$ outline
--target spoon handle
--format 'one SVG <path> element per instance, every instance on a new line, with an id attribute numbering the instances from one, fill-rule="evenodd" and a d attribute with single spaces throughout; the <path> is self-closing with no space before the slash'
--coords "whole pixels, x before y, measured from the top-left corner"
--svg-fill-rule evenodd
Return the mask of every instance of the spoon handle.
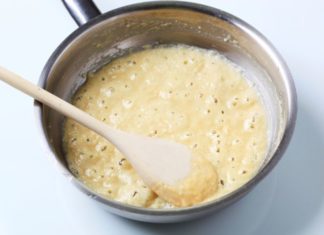
<path id="1" fill-rule="evenodd" d="M 109 127 L 100 121 L 93 117 L 87 113 L 77 108 L 71 104 L 56 96 L 36 85 L 26 80 L 14 73 L 0 66 L 0 79 L 6 83 L 30 96 L 42 103 L 72 119 L 76 121 L 101 135 L 110 140 L 115 138 L 108 138 L 115 134 L 120 132 Z"/>

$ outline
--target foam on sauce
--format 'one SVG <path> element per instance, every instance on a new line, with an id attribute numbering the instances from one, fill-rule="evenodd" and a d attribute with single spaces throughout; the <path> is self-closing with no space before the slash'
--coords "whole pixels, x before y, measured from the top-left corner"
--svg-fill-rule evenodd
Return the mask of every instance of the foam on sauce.
<path id="1" fill-rule="evenodd" d="M 116 59 L 95 73 L 89 75 L 85 84 L 81 86 L 72 99 L 73 104 L 113 127 L 123 130 L 144 135 L 170 139 L 188 146 L 192 151 L 194 156 L 198 156 L 211 162 L 218 174 L 219 179 L 217 192 L 206 200 L 212 200 L 232 192 L 244 184 L 256 174 L 265 157 L 268 142 L 267 133 L 267 122 L 265 108 L 255 88 L 249 83 L 241 69 L 214 51 L 181 45 L 176 46 L 159 47 L 136 52 Z M 69 167 L 73 174 L 93 190 L 106 197 L 117 201 L 141 207 L 160 208 L 171 208 L 176 207 L 160 198 L 144 184 L 126 159 L 116 148 L 103 138 L 72 120 L 68 118 L 64 125 L 64 147 Z"/>

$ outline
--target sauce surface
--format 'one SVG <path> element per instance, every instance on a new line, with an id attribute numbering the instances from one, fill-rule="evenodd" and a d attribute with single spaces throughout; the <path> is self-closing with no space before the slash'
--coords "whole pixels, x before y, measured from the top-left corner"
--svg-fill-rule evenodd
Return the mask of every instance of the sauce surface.
<path id="1" fill-rule="evenodd" d="M 218 174 L 219 179 L 217 192 L 206 200 L 212 200 L 232 192 L 244 184 L 256 174 L 265 157 L 268 142 L 267 133 L 267 122 L 265 108 L 255 88 L 245 77 L 240 68 L 214 51 L 182 45 L 152 48 L 137 52 L 115 59 L 95 73 L 89 75 L 87 81 L 78 89 L 71 103 L 112 127 L 126 131 L 154 137 L 169 139 L 187 145 L 192 151 L 194 156 L 198 156 L 207 160 L 214 166 Z M 73 174 L 93 190 L 106 197 L 117 201 L 137 206 L 153 208 L 171 208 L 176 207 L 158 197 L 154 192 L 147 187 L 124 157 L 116 148 L 103 138 L 72 120 L 68 118 L 64 125 L 64 147 L 69 167 Z"/>

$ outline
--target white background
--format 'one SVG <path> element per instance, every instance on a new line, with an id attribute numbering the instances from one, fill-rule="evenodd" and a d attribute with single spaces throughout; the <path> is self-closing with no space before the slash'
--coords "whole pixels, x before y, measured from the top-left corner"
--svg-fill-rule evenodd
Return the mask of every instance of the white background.
<path id="1" fill-rule="evenodd" d="M 124 234 L 208 234 L 229 235 L 236 234 L 245 235 L 249 234 L 278 235 L 324 235 L 324 74 L 324 1 L 318 0 L 262 0 L 229 1 L 225 0 L 212 1 L 200 0 L 205 4 L 220 8 L 240 17 L 257 28 L 270 39 L 286 60 L 294 76 L 299 98 L 299 109 L 297 127 L 290 147 L 277 167 L 253 192 L 236 204 L 218 213 L 192 222 L 169 225 L 156 225 L 130 221 L 110 214 L 102 210 L 71 186 L 54 166 L 52 161 L 42 152 L 33 114 L 32 99 L 0 82 L 0 209 L 0 235 L 33 234 L 59 235 L 72 234 Z M 63 39 L 76 29 L 76 25 L 70 17 L 59 0 L 35 0 L 31 1 L 17 0 L 0 0 L 0 64 L 20 74 L 36 84 L 43 66 L 51 53 Z M 96 0 L 97 5 L 104 12 L 136 1 L 126 0 L 112 1 Z"/>

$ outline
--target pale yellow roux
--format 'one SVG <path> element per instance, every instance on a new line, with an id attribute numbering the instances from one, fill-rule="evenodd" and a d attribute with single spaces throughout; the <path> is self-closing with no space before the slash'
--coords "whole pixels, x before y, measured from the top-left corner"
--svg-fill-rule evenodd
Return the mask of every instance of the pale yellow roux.
<path id="1" fill-rule="evenodd" d="M 219 179 L 217 192 L 206 200 L 218 198 L 236 189 L 245 183 L 256 174 L 264 158 L 267 146 L 267 123 L 265 109 L 257 92 L 247 81 L 240 69 L 213 51 L 200 49 L 194 47 L 180 46 L 162 47 L 140 51 L 117 59 L 113 61 L 94 74 L 90 74 L 86 82 L 74 96 L 73 104 L 113 127 L 131 132 L 174 140 L 190 147 L 194 155 L 210 161 L 218 172 Z M 169 208 L 175 206 L 161 199 L 146 186 L 122 155 L 107 141 L 93 132 L 88 130 L 72 120 L 68 119 L 65 124 L 64 143 L 67 159 L 70 169 L 78 178 L 95 191 L 108 198 L 137 206 L 156 208 Z M 192 181 L 192 185 L 199 183 L 199 179 Z"/>

